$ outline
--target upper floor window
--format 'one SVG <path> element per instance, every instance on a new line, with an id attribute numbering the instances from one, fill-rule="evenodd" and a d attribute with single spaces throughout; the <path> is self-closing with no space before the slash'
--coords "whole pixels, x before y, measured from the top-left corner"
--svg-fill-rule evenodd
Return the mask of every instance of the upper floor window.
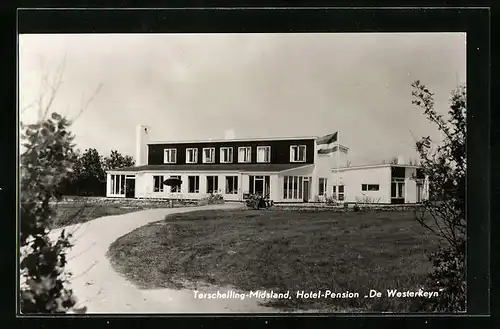
<path id="1" fill-rule="evenodd" d="M 177 150 L 175 149 L 165 149 L 164 152 L 164 163 L 176 163 L 176 156 Z"/>
<path id="2" fill-rule="evenodd" d="M 198 149 L 194 148 L 189 148 L 187 149 L 186 150 L 186 163 L 197 163 L 198 161 Z"/>
<path id="3" fill-rule="evenodd" d="M 220 162 L 223 163 L 232 163 L 233 161 L 233 148 L 231 147 L 224 147 L 220 149 Z"/>
<path id="4" fill-rule="evenodd" d="M 306 146 L 304 145 L 293 145 L 291 146 L 290 147 L 290 162 L 305 162 L 306 160 Z"/>
<path id="5" fill-rule="evenodd" d="M 238 158 L 238 162 L 251 162 L 251 147 L 239 147 L 238 151 L 239 153 Z"/>
<path id="6" fill-rule="evenodd" d="M 257 162 L 270 162 L 270 153 L 271 147 L 269 146 L 258 146 L 257 149 Z"/>
<path id="7" fill-rule="evenodd" d="M 203 163 L 214 163 L 215 161 L 215 148 L 204 148 L 203 151 Z"/>

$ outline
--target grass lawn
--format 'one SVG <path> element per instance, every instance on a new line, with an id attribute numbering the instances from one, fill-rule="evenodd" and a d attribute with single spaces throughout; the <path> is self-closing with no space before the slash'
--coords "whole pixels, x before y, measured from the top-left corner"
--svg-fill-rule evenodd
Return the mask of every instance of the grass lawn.
<path id="1" fill-rule="evenodd" d="M 55 214 L 53 221 L 53 228 L 57 228 L 63 226 L 86 222 L 99 217 L 114 215 L 118 215 L 141 210 L 142 208 L 137 206 L 129 207 L 118 204 L 101 204 L 78 202 L 74 202 L 70 203 L 58 204 L 54 206 Z"/>
<path id="2" fill-rule="evenodd" d="M 414 290 L 422 286 L 431 265 L 426 254 L 434 249 L 438 241 L 415 221 L 411 212 L 316 212 L 245 210 L 221 210 L 217 211 L 198 211 L 168 216 L 165 221 L 144 226 L 120 238 L 111 245 L 108 255 L 115 268 L 142 288 L 179 287 L 179 281 L 204 282 L 219 286 L 230 286 L 247 291 L 271 289 L 282 292 L 290 291 L 293 298 L 267 301 L 267 305 L 286 310 L 353 311 L 393 312 L 416 311 L 419 306 L 419 300 L 412 298 L 363 298 L 372 288 L 386 295 L 387 289 Z M 347 299 L 313 299 L 295 298 L 296 290 L 313 291 L 358 292 L 361 298 Z"/>

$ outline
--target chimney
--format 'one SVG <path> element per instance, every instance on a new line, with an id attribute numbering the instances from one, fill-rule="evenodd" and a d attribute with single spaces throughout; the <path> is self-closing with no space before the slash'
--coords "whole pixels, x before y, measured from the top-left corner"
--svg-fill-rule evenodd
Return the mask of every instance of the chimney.
<path id="1" fill-rule="evenodd" d="M 138 125 L 136 129 L 136 166 L 147 165 L 147 145 L 150 140 L 149 135 L 150 137 L 150 127 L 143 125 Z"/>
<path id="2" fill-rule="evenodd" d="M 403 156 L 398 156 L 397 159 L 397 164 L 402 165 L 406 164 L 405 159 Z"/>

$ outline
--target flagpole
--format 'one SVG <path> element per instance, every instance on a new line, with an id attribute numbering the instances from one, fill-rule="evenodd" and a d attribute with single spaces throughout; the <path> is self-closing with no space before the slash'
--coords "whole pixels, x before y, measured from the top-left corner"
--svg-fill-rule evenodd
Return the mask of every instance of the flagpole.
<path id="1" fill-rule="evenodd" d="M 337 170 L 336 181 L 336 198 L 337 202 L 341 201 L 339 199 L 339 154 L 340 150 L 339 137 L 339 132 L 337 132 L 337 138 L 336 163 Z"/>

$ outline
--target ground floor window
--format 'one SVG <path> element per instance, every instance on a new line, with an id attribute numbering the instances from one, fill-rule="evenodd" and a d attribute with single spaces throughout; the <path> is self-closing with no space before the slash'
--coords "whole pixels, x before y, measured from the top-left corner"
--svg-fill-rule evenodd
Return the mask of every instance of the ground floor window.
<path id="1" fill-rule="evenodd" d="M 188 176 L 188 193 L 199 193 L 199 176 Z"/>
<path id="2" fill-rule="evenodd" d="M 162 192 L 164 191 L 163 186 L 163 176 L 155 176 L 157 175 L 153 176 L 154 186 L 153 192 Z"/>
<path id="3" fill-rule="evenodd" d="M 416 202 L 418 203 L 422 202 L 423 198 L 423 182 L 421 181 L 417 181 L 416 185 L 417 191 L 417 195 Z"/>
<path id="4" fill-rule="evenodd" d="M 283 176 L 283 199 L 304 199 L 307 201 L 309 198 L 309 178 L 301 176 Z"/>
<path id="5" fill-rule="evenodd" d="M 181 191 L 181 185 L 177 185 L 175 186 L 171 186 L 170 188 L 170 192 L 173 193 L 180 193 Z M 170 176 L 171 179 L 176 179 L 181 180 L 181 176 Z"/>
<path id="6" fill-rule="evenodd" d="M 362 191 L 379 191 L 379 184 L 362 184 Z"/>
<path id="7" fill-rule="evenodd" d="M 110 194 L 119 195 L 125 195 L 125 175 L 109 175 L 111 176 L 110 193 Z"/>
<path id="8" fill-rule="evenodd" d="M 228 194 L 238 194 L 238 176 L 226 176 L 226 188 L 225 193 Z"/>
<path id="9" fill-rule="evenodd" d="M 270 176 L 249 176 L 249 184 L 250 194 L 259 195 L 259 196 L 268 197 L 270 193 Z"/>
<path id="10" fill-rule="evenodd" d="M 218 176 L 208 176 L 206 177 L 207 181 L 207 185 L 206 183 L 207 188 L 206 192 L 209 193 L 217 193 L 218 191 Z"/>
<path id="11" fill-rule="evenodd" d="M 337 197 L 337 186 L 338 188 L 338 200 L 340 201 L 344 201 L 345 196 L 344 191 L 344 185 L 337 185 L 339 186 L 334 185 L 333 188 L 333 196 L 336 197 Z"/>
<path id="12" fill-rule="evenodd" d="M 393 180 L 391 184 L 391 198 L 396 199 L 404 199 L 404 194 L 405 184 L 404 180 Z"/>
<path id="13" fill-rule="evenodd" d="M 318 193 L 320 197 L 321 196 L 326 195 L 327 187 L 327 178 L 319 178 L 319 189 Z"/>

